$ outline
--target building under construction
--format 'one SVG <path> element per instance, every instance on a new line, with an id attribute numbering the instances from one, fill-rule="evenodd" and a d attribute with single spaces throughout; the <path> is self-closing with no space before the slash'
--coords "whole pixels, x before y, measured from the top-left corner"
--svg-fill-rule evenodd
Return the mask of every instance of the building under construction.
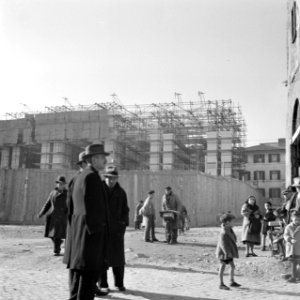
<path id="1" fill-rule="evenodd" d="M 182 102 L 179 94 L 175 95 L 176 102 L 136 105 L 122 105 L 116 96 L 110 102 L 76 106 L 68 105 L 52 107 L 46 107 L 44 112 L 34 112 L 19 114 L 6 114 L 6 119 L 0 121 L 1 168 L 35 168 L 48 169 L 75 168 L 79 152 L 83 150 L 86 144 L 104 142 L 106 151 L 111 153 L 108 160 L 114 163 L 124 170 L 140 169 L 156 171 L 161 170 L 196 170 L 211 174 L 238 178 L 239 174 L 243 169 L 243 154 L 246 126 L 240 107 L 234 105 L 231 100 L 223 100 L 211 101 L 203 99 L 200 94 L 199 100 L 194 102 Z"/>

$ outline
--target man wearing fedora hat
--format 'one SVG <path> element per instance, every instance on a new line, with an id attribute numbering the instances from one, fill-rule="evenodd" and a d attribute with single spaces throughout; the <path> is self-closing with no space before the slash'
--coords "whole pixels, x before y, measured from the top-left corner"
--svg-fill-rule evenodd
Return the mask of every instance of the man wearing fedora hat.
<path id="1" fill-rule="evenodd" d="M 67 214 L 67 207 L 66 203 L 67 199 L 67 191 L 65 187 L 66 183 L 66 180 L 64 176 L 59 176 L 56 180 L 56 185 L 55 190 L 51 191 L 44 205 L 38 215 L 38 218 L 41 218 L 42 216 L 47 214 L 46 221 L 45 232 L 44 236 L 52 239 L 54 246 L 54 255 L 59 256 L 60 254 L 62 241 L 66 238 Z"/>
<path id="2" fill-rule="evenodd" d="M 86 147 L 83 158 L 87 163 L 87 167 L 77 176 L 72 189 L 72 198 L 73 210 L 69 229 L 70 241 L 70 250 L 64 260 L 69 270 L 70 299 L 83 300 L 94 300 L 96 283 L 104 267 L 106 256 L 106 248 L 108 237 L 108 219 L 107 196 L 100 176 L 99 171 L 103 169 L 106 163 L 106 156 L 110 154 L 105 152 L 103 144 L 93 144 Z"/>
<path id="3" fill-rule="evenodd" d="M 101 290 L 100 291 L 108 292 L 107 268 L 112 267 L 115 287 L 120 291 L 125 291 L 124 282 L 125 259 L 124 246 L 124 239 L 126 227 L 129 225 L 129 210 L 127 202 L 127 196 L 125 191 L 120 185 L 118 181 L 119 175 L 116 166 L 112 165 L 107 165 L 104 176 L 105 178 L 105 182 L 104 186 L 108 196 L 108 200 L 110 237 L 108 244 L 108 264 L 106 269 L 102 273 L 98 282 Z"/>

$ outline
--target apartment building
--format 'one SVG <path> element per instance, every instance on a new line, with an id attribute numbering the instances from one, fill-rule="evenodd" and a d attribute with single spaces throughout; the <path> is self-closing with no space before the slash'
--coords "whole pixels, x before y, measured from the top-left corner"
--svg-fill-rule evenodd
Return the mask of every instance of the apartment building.
<path id="1" fill-rule="evenodd" d="M 285 138 L 279 138 L 278 142 L 270 143 L 262 143 L 258 145 L 247 147 L 245 149 L 245 160 L 246 158 L 245 171 L 243 180 L 247 182 L 254 187 L 266 198 L 270 200 L 275 204 L 279 204 L 281 200 L 281 193 L 283 189 L 285 189 Z"/>

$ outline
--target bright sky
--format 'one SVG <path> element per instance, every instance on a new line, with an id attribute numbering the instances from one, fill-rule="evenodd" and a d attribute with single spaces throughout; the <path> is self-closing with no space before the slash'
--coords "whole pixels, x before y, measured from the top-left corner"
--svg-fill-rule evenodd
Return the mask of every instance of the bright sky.
<path id="1" fill-rule="evenodd" d="M 142 104 L 174 101 L 174 92 L 181 93 L 183 101 L 197 101 L 198 91 L 205 92 L 205 100 L 215 100 L 230 99 L 241 106 L 247 125 L 248 145 L 274 141 L 285 135 L 287 90 L 283 83 L 286 79 L 286 0 L 100 0 L 0 0 L 0 83 L 1 115 L 10 112 L 43 110 L 45 106 L 65 105 L 63 97 L 67 97 L 73 105 L 112 101 L 111 94 L 116 93 L 123 104 Z"/>

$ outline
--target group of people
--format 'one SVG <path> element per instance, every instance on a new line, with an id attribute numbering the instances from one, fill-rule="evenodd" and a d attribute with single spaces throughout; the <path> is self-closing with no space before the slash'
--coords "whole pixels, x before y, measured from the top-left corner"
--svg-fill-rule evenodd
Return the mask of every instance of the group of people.
<path id="1" fill-rule="evenodd" d="M 266 237 L 268 237 L 271 246 L 271 250 L 274 251 L 274 244 L 277 244 L 277 250 L 281 256 L 281 260 L 287 260 L 291 261 L 292 271 L 287 277 L 287 282 L 295 283 L 297 275 L 297 267 L 300 263 L 300 251 L 295 248 L 296 243 L 299 250 L 300 238 L 300 178 L 296 177 L 292 185 L 282 192 L 284 199 L 282 206 L 273 211 L 272 203 L 268 201 L 264 204 L 265 212 L 261 212 L 254 196 L 249 196 L 241 208 L 241 214 L 243 217 L 241 240 L 246 246 L 246 257 L 258 257 L 254 250 L 254 246 L 262 244 L 262 251 L 266 251 Z M 237 238 L 232 228 L 235 216 L 229 212 L 221 214 L 220 218 L 221 224 L 221 229 L 218 240 L 216 252 L 216 256 L 220 261 L 219 273 L 220 289 L 228 290 L 232 287 L 239 287 L 240 285 L 234 281 L 234 271 L 235 267 L 233 259 L 239 257 L 237 245 Z M 223 276 L 226 265 L 230 265 L 230 287 L 224 284 Z M 273 227 L 278 224 L 280 228 L 277 230 Z M 275 223 L 276 219 L 278 223 Z M 299 238 L 295 238 L 297 235 Z"/>
<path id="2" fill-rule="evenodd" d="M 129 211 L 126 193 L 118 182 L 118 169 L 113 165 L 107 165 L 104 174 L 104 180 L 102 180 L 100 173 L 105 167 L 109 153 L 105 152 L 103 144 L 93 144 L 86 147 L 84 152 L 80 153 L 78 162 L 79 170 L 70 181 L 68 185 L 64 176 L 59 176 L 56 181 L 56 188 L 50 194 L 45 204 L 38 215 L 39 218 L 46 215 L 45 236 L 52 239 L 54 246 L 54 255 L 60 255 L 62 241 L 66 238 L 64 256 L 63 261 L 69 270 L 69 280 L 70 300 L 87 300 L 94 299 L 95 295 L 103 296 L 109 293 L 107 274 L 108 267 L 112 267 L 115 287 L 120 291 L 125 291 L 124 278 L 125 255 L 124 250 L 124 237 L 126 228 L 129 224 Z"/>
<path id="3" fill-rule="evenodd" d="M 118 290 L 125 291 L 124 278 L 125 255 L 124 250 L 124 237 L 126 228 L 129 224 L 129 210 L 126 193 L 118 181 L 119 174 L 117 168 L 113 165 L 107 165 L 106 155 L 103 144 L 93 144 L 86 147 L 84 152 L 80 153 L 78 162 L 79 170 L 73 177 L 68 184 L 64 176 L 59 176 L 55 181 L 56 187 L 49 195 L 47 200 L 38 214 L 39 219 L 46 214 L 45 236 L 52 239 L 54 256 L 60 256 L 62 241 L 66 238 L 65 249 L 63 261 L 69 270 L 69 279 L 70 299 L 85 300 L 94 299 L 95 295 L 103 296 L 108 294 L 109 288 L 107 277 L 107 268 L 112 267 L 115 285 Z M 262 244 L 262 250 L 266 249 L 265 242 L 267 235 L 272 243 L 276 242 L 285 259 L 290 259 L 292 263 L 292 273 L 288 282 L 296 282 L 297 265 L 300 261 L 300 254 L 296 258 L 293 249 L 296 242 L 295 235 L 300 232 L 300 178 L 294 178 L 294 184 L 288 187 L 283 193 L 285 200 L 283 204 L 279 209 L 273 210 L 270 202 L 265 203 L 265 213 L 261 212 L 254 196 L 248 197 L 241 209 L 243 220 L 241 241 L 246 245 L 246 257 L 255 257 L 254 246 Z M 234 279 L 234 258 L 238 258 L 237 238 L 232 228 L 235 217 L 230 212 L 220 215 L 221 229 L 218 240 L 216 254 L 220 262 L 219 274 L 220 288 L 226 290 L 231 289 L 224 284 L 223 278 L 226 265 L 230 265 L 230 287 L 237 287 L 241 286 Z M 179 230 L 184 230 L 184 225 L 188 221 L 186 208 L 168 185 L 164 191 L 160 213 L 165 227 L 165 242 L 169 244 L 176 244 Z M 154 202 L 155 190 L 150 190 L 145 201 L 140 201 L 136 207 L 135 218 L 135 229 L 140 229 L 143 218 L 145 223 L 144 242 L 156 242 L 155 229 L 156 212 Z M 282 227 L 274 240 L 272 233 L 274 228 L 270 222 L 280 220 Z M 102 180 L 100 173 L 105 167 L 104 180 Z"/>
<path id="4" fill-rule="evenodd" d="M 177 244 L 178 232 L 183 233 L 185 228 L 189 229 L 187 210 L 180 200 L 177 194 L 175 194 L 170 186 L 167 186 L 165 189 L 164 194 L 162 198 L 162 208 L 159 215 L 163 218 L 163 222 L 165 229 L 165 242 L 169 244 Z M 144 242 L 157 242 L 158 240 L 155 235 L 155 227 L 156 211 L 154 202 L 155 190 L 150 190 L 145 201 L 142 200 L 136 205 L 134 221 L 135 223 L 135 229 L 140 229 L 143 222 L 145 228 L 144 237 Z"/>

